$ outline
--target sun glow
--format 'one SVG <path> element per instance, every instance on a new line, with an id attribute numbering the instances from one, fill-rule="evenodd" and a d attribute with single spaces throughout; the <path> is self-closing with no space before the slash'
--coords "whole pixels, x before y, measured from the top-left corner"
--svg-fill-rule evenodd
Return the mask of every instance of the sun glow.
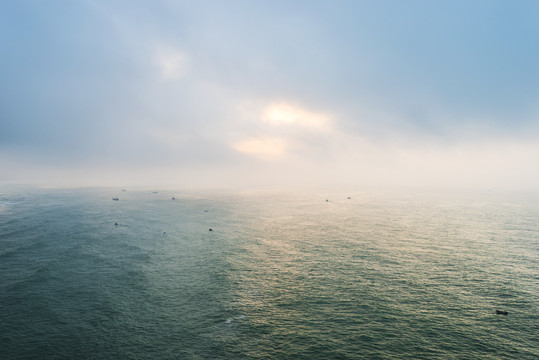
<path id="1" fill-rule="evenodd" d="M 277 104 L 272 104 L 265 108 L 263 117 L 264 121 L 273 125 L 297 125 L 313 129 L 325 129 L 328 125 L 330 121 L 330 117 L 325 114 L 310 111 L 300 107 L 284 103 L 275 103 Z"/>

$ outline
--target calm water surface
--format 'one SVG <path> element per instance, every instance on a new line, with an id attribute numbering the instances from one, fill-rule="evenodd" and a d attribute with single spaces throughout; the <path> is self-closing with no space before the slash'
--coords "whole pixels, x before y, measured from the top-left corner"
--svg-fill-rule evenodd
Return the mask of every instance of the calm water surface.
<path id="1" fill-rule="evenodd" d="M 462 193 L 458 194 L 280 193 L 259 192 L 229 193 L 198 193 L 163 191 L 125 191 L 108 189 L 0 191 L 0 357 L 4 359 L 428 359 L 539 359 L 539 194 Z M 509 311 L 507 316 L 496 314 L 496 310 Z"/>

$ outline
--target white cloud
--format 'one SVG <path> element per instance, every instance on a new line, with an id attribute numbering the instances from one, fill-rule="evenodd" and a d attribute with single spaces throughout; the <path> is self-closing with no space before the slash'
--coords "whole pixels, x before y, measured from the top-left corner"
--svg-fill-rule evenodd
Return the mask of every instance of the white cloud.
<path id="1" fill-rule="evenodd" d="M 157 56 L 157 60 L 161 73 L 161 77 L 165 80 L 174 80 L 185 77 L 188 73 L 190 65 L 189 58 L 186 53 L 175 50 L 168 49 L 159 52 Z"/>

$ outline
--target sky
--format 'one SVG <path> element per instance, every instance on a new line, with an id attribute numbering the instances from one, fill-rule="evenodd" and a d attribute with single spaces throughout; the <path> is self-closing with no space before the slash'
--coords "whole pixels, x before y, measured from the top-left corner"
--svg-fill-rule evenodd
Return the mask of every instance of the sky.
<path id="1" fill-rule="evenodd" d="M 466 1 L 391 0 L 371 1 L 278 1 L 202 1 L 0 0 L 0 184 L 34 184 L 44 186 L 157 186 L 231 188 L 331 187 L 352 189 L 366 187 L 408 187 L 539 190 L 539 5 L 537 1 L 482 0 Z"/>

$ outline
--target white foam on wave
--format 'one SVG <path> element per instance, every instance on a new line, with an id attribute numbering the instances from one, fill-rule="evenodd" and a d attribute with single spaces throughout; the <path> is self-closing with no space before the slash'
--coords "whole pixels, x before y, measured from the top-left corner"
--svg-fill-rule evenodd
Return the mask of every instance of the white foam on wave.
<path id="1" fill-rule="evenodd" d="M 245 315 L 238 315 L 240 316 L 231 317 L 226 319 L 225 323 L 227 324 L 231 324 L 233 322 L 237 320 L 240 320 L 245 318 Z"/>
<path id="2" fill-rule="evenodd" d="M 1 201 L 0 199 L 0 206 L 6 206 L 18 204 L 17 202 L 7 201 Z"/>
<path id="3" fill-rule="evenodd" d="M 17 204 L 16 202 L 6 201 L 0 201 L 0 211 L 4 212 L 9 210 L 9 206 Z"/>

